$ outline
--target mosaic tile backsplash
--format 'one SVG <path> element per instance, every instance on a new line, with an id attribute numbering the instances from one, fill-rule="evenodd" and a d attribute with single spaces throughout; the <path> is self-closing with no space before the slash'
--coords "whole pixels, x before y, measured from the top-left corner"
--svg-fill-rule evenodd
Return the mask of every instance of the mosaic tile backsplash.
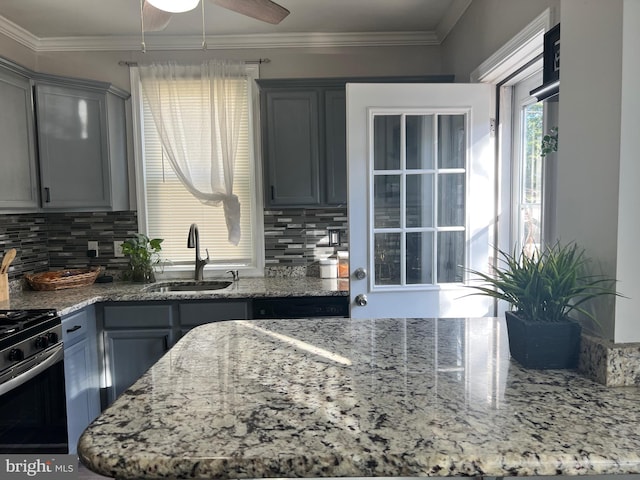
<path id="1" fill-rule="evenodd" d="M 125 212 L 49 213 L 0 215 L 0 255 L 11 248 L 16 248 L 18 254 L 9 271 L 10 281 L 20 279 L 24 273 L 32 273 L 61 268 L 86 268 L 90 266 L 100 265 L 116 275 L 127 268 L 128 259 L 114 256 L 114 240 L 123 240 L 138 230 L 136 211 Z M 329 208 L 325 209 L 289 209 L 264 211 L 266 276 L 319 276 L 318 261 L 338 251 L 348 249 L 347 222 L 347 208 Z M 329 246 L 328 233 L 329 228 L 340 230 L 340 246 Z M 87 241 L 98 241 L 99 255 L 96 259 L 87 256 Z"/>
<path id="2" fill-rule="evenodd" d="M 16 248 L 17 256 L 9 270 L 9 280 L 16 280 L 26 273 L 33 273 L 59 268 L 84 268 L 95 265 L 105 266 L 107 270 L 116 272 L 125 270 L 128 262 L 126 258 L 115 258 L 113 240 L 123 240 L 138 230 L 137 223 L 137 215 L 135 211 L 124 212 L 74 213 L 51 213 L 0 215 L 0 254 L 11 248 Z M 99 258 L 90 258 L 87 254 L 87 241 L 98 241 Z"/>

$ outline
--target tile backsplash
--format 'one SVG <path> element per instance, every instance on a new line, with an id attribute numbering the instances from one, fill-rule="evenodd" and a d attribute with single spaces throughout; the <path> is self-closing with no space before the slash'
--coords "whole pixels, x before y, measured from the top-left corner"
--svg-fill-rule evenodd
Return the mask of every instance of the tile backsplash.
<path id="1" fill-rule="evenodd" d="M 83 268 L 96 265 L 104 266 L 110 272 L 118 274 L 127 268 L 128 259 L 114 256 L 114 240 L 123 240 L 138 230 L 137 215 L 136 211 L 111 212 L 12 214 L 0 214 L 0 255 L 14 247 L 18 253 L 9 272 L 9 280 L 17 280 L 24 274 L 63 268 Z M 264 211 L 264 218 L 266 275 L 302 275 L 319 276 L 318 260 L 332 254 L 336 251 L 348 249 L 347 222 L 347 207 L 317 209 L 285 209 Z M 336 247 L 328 245 L 328 228 L 340 229 L 341 245 Z M 99 255 L 96 259 L 87 256 L 87 241 L 98 241 Z"/>
<path id="2" fill-rule="evenodd" d="M 330 208 L 265 210 L 264 215 L 265 253 L 266 274 L 280 270 L 285 272 L 294 271 L 305 271 L 308 276 L 319 276 L 318 261 L 340 250 L 348 250 L 347 207 Z M 341 241 L 339 246 L 329 246 L 328 228 L 339 229 Z"/>
<path id="3" fill-rule="evenodd" d="M 9 272 L 9 280 L 16 280 L 24 274 L 45 271 L 58 268 L 84 268 L 94 265 L 102 265 L 112 272 L 125 270 L 128 262 L 126 258 L 115 258 L 113 241 L 125 239 L 137 230 L 137 214 L 134 210 L 123 212 L 75 213 L 49 213 L 0 215 L 0 255 L 12 248 L 16 248 L 17 254 Z M 89 240 L 98 241 L 100 256 L 96 258 L 88 258 L 87 253 L 87 244 Z"/>

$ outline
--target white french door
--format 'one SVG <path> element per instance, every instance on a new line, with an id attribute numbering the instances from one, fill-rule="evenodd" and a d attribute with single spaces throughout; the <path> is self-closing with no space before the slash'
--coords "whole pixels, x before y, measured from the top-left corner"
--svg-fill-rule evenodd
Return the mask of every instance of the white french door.
<path id="1" fill-rule="evenodd" d="M 492 302 L 480 296 L 468 296 L 472 291 L 465 287 L 469 268 L 485 271 L 489 268 L 493 227 L 495 219 L 495 165 L 490 130 L 490 86 L 482 84 L 347 84 L 347 149 L 349 192 L 348 207 L 351 275 L 350 279 L 351 313 L 352 318 L 407 317 L 458 317 L 492 315 Z"/>

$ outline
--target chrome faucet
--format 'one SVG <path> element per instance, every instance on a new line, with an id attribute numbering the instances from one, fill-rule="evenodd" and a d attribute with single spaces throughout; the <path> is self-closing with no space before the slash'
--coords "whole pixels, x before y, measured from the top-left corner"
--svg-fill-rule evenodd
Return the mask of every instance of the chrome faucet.
<path id="1" fill-rule="evenodd" d="M 205 249 L 207 253 L 207 258 L 203 260 L 200 256 L 199 233 L 197 224 L 193 223 L 190 227 L 188 236 L 187 247 L 190 248 L 195 248 L 195 270 L 194 277 L 196 281 L 203 281 L 203 274 L 204 266 L 210 261 L 208 249 Z"/>

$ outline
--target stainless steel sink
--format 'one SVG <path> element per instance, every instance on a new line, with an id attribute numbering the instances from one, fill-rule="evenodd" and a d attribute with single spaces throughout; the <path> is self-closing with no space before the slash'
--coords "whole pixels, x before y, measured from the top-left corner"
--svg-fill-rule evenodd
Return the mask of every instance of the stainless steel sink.
<path id="1" fill-rule="evenodd" d="M 146 288 L 145 291 L 150 292 L 158 292 L 162 293 L 171 292 L 195 292 L 220 290 L 228 287 L 234 282 L 228 281 L 204 281 L 206 282 L 190 283 L 183 282 L 174 284 L 163 284 L 153 285 Z"/>

